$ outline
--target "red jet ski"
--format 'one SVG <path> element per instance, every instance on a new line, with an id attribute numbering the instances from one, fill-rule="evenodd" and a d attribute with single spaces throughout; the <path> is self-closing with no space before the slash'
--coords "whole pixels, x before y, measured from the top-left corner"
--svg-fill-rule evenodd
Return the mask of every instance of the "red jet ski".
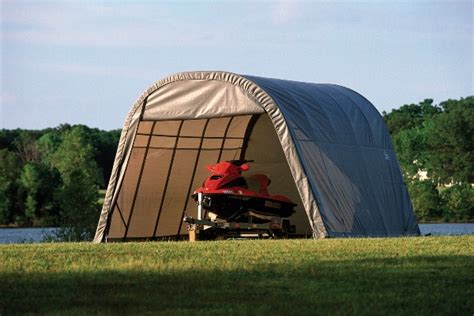
<path id="1" fill-rule="evenodd" d="M 271 196 L 268 191 L 270 180 L 266 175 L 260 174 L 256 174 L 246 178 L 242 177 L 242 171 L 247 171 L 251 168 L 246 163 L 254 161 L 252 160 L 233 160 L 220 162 L 207 168 L 212 174 L 204 181 L 203 186 L 195 190 L 192 196 L 197 202 L 199 193 L 203 193 L 202 206 L 206 211 L 214 213 L 219 218 L 229 222 L 258 223 L 263 223 L 270 222 L 273 217 L 290 217 L 294 212 L 294 208 L 296 204 L 286 197 L 281 195 L 275 195 Z"/>

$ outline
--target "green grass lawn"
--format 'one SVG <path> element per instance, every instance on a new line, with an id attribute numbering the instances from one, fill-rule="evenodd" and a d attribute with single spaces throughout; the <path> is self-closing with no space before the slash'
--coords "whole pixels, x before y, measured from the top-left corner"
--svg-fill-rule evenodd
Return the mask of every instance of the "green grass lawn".
<path id="1" fill-rule="evenodd" d="M 474 236 L 434 237 L 370 239 L 282 240 L 228 241 L 216 242 L 160 242 L 99 244 L 81 243 L 0 245 L 0 312 L 1 316 L 16 313 L 90 314 L 172 314 L 199 315 L 244 314 L 308 315 L 345 314 L 470 315 L 474 314 Z"/>

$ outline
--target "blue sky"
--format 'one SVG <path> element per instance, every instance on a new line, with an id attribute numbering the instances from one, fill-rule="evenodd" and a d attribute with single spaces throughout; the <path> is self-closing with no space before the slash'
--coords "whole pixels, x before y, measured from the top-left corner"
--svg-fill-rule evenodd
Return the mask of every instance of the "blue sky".
<path id="1" fill-rule="evenodd" d="M 153 82 L 176 72 L 195 70 L 225 70 L 237 73 L 319 83 L 334 83 L 349 87 L 363 94 L 382 112 L 431 97 L 437 102 L 452 98 L 466 97 L 473 94 L 473 1 L 346 1 L 342 2 L 296 1 L 209 1 L 205 2 L 187 1 L 13 1 L 1 0 L 1 91 L 0 128 L 23 128 L 34 129 L 57 126 L 62 123 L 83 124 L 104 129 L 120 128 L 132 103 Z"/>

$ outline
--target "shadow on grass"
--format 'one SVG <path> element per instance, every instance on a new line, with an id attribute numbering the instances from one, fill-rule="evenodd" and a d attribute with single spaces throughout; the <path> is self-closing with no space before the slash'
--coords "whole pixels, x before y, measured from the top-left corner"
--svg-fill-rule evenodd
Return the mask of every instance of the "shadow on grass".
<path id="1" fill-rule="evenodd" d="M 433 315 L 462 314 L 471 315 L 474 310 L 473 298 L 474 268 L 472 256 L 439 256 L 433 257 L 421 256 L 412 258 L 401 258 L 329 261 L 320 261 L 313 265 L 308 264 L 295 266 L 290 262 L 286 265 L 254 265 L 248 269 L 212 271 L 123 271 L 112 270 L 91 272 L 11 273 L 0 272 L 0 315 L 8 315 L 18 313 L 100 314 L 136 314 L 140 313 L 157 314 L 265 314 L 400 314 Z"/>

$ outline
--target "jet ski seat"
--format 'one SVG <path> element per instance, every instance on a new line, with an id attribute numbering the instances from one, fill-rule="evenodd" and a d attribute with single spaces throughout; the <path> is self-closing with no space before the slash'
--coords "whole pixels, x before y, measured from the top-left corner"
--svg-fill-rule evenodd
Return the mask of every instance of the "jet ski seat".
<path id="1" fill-rule="evenodd" d="M 269 195 L 268 188 L 269 184 L 270 185 L 271 181 L 266 175 L 262 174 L 255 174 L 245 178 L 246 180 L 248 189 L 252 191 L 257 192 L 263 195 Z"/>

